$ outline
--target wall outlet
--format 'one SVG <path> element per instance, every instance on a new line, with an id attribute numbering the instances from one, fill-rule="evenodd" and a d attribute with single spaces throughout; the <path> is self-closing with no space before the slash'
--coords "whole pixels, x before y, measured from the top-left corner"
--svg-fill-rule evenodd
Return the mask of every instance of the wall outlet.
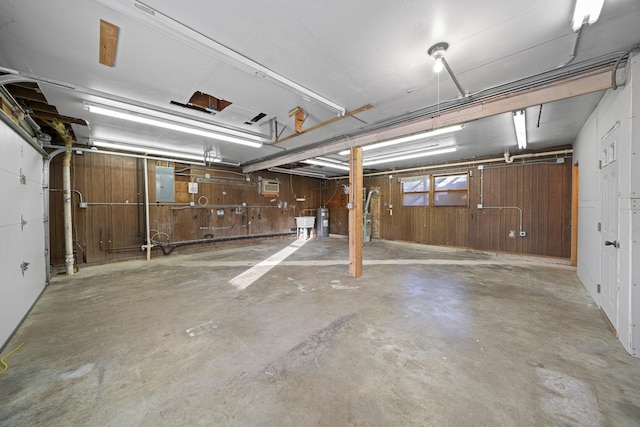
<path id="1" fill-rule="evenodd" d="M 477 204 L 477 209 L 483 209 L 483 204 Z"/>
<path id="2" fill-rule="evenodd" d="M 524 231 L 520 231 L 519 235 L 521 236 L 519 237 L 526 237 L 527 233 Z"/>
<path id="3" fill-rule="evenodd" d="M 479 165 L 478 168 L 478 170 L 483 170 L 484 169 L 484 165 Z"/>
<path id="4" fill-rule="evenodd" d="M 84 209 L 88 208 L 88 203 L 86 202 L 80 202 L 79 204 L 79 208 L 83 208 Z"/>

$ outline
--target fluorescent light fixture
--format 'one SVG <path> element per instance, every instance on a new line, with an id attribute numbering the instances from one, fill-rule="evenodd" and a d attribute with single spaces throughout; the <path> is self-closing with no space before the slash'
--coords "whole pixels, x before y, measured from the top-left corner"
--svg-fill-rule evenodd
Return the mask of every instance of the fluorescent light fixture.
<path id="1" fill-rule="evenodd" d="M 367 156 L 363 158 L 363 162 L 374 161 L 374 160 L 387 158 L 389 157 L 402 156 L 415 153 L 420 153 L 425 152 L 429 150 L 433 150 L 445 148 L 454 146 L 456 144 L 453 142 L 448 142 L 450 143 L 440 144 L 436 143 L 421 147 L 412 149 L 399 151 L 395 151 L 391 153 L 382 154 Z"/>
<path id="2" fill-rule="evenodd" d="M 425 151 L 416 153 L 401 155 L 397 155 L 391 156 L 384 158 L 379 158 L 375 160 L 363 161 L 363 166 L 370 166 L 378 164 L 420 158 L 437 155 L 449 153 L 457 151 L 457 147 L 450 147 L 442 149 Z"/>
<path id="3" fill-rule="evenodd" d="M 599 18 L 603 6 L 604 0 L 576 0 L 574 14 L 572 20 L 572 28 L 574 32 L 578 31 L 586 21 L 590 25 L 594 24 Z"/>
<path id="4" fill-rule="evenodd" d="M 117 142 L 107 141 L 94 139 L 90 139 L 90 144 L 96 147 L 105 148 L 124 151 L 152 155 L 188 160 L 193 160 L 204 164 L 204 153 L 200 154 L 193 152 L 183 152 L 142 146 L 138 146 Z"/>
<path id="5" fill-rule="evenodd" d="M 330 158 L 324 157 L 315 157 L 314 159 L 325 162 L 328 162 L 333 163 L 347 167 L 349 167 L 349 164 L 345 162 L 338 160 Z"/>
<path id="6" fill-rule="evenodd" d="M 345 166 L 345 165 L 332 162 L 318 160 L 316 159 L 307 159 L 309 160 L 304 160 L 303 163 L 314 165 L 322 166 L 335 169 L 348 171 L 350 170 L 349 166 Z"/>
<path id="7" fill-rule="evenodd" d="M 527 147 L 526 124 L 526 116 L 524 110 L 513 111 L 513 118 L 516 134 L 519 149 L 524 149 Z"/>
<path id="8" fill-rule="evenodd" d="M 464 123 L 452 126 L 436 129 L 421 133 L 394 139 L 374 144 L 366 145 L 362 147 L 362 151 L 367 151 L 413 141 L 434 137 L 440 135 L 457 131 L 463 129 Z M 349 155 L 351 150 L 345 150 L 338 153 L 341 155 Z"/>
<path id="9" fill-rule="evenodd" d="M 228 142 L 247 146 L 255 148 L 261 148 L 263 144 L 261 142 L 251 141 L 224 134 L 214 132 L 200 128 L 189 126 L 175 122 L 167 121 L 113 108 L 109 107 L 86 103 L 85 105 L 89 112 L 129 121 L 190 134 Z"/>
<path id="10" fill-rule="evenodd" d="M 218 59 L 242 71 L 248 72 L 258 77 L 268 77 L 285 88 L 303 96 L 314 100 L 333 111 L 337 112 L 338 116 L 344 115 L 346 111 L 344 107 L 293 81 L 256 62 L 249 58 L 193 29 L 147 5 L 141 2 L 133 0 L 96 0 L 101 4 L 111 9 L 147 24 L 171 37 Z"/>
<path id="11" fill-rule="evenodd" d="M 306 171 L 305 170 L 289 169 L 277 167 L 272 167 L 267 170 L 274 172 L 287 174 L 299 176 L 303 176 L 317 178 L 326 178 L 325 174 L 318 173 Z M 295 200 L 298 201 L 305 201 L 300 198 Z"/>

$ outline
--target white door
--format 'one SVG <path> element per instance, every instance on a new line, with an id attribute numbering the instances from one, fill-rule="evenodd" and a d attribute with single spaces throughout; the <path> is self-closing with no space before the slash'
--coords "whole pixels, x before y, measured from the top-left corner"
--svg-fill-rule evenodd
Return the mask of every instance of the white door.
<path id="1" fill-rule="evenodd" d="M 602 170 L 601 168 L 602 200 L 601 249 L 601 290 L 600 305 L 614 328 L 618 330 L 618 293 L 619 289 L 618 278 L 619 267 L 618 258 L 619 251 L 618 230 L 619 201 L 618 184 L 617 139 L 617 129 L 608 134 L 602 141 L 601 150 Z"/>

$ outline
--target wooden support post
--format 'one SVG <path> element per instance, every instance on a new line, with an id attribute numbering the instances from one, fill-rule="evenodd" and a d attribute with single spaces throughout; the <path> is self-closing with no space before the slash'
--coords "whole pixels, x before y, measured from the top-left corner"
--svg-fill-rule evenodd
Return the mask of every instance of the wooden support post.
<path id="1" fill-rule="evenodd" d="M 362 202 L 363 182 L 362 159 L 362 147 L 351 147 L 350 160 L 350 198 L 352 205 L 349 211 L 349 275 L 353 277 L 358 277 L 362 275 L 363 269 L 363 259 L 362 255 L 363 243 L 363 207 Z"/>

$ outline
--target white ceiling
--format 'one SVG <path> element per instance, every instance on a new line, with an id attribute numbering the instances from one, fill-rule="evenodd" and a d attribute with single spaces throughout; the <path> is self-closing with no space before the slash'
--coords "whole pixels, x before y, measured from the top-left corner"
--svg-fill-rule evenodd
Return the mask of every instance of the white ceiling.
<path id="1" fill-rule="evenodd" d="M 348 112 L 371 103 L 374 108 L 279 143 L 268 143 L 257 149 L 96 115 L 83 108 L 86 101 L 109 103 L 104 98 L 118 98 L 155 109 L 173 111 L 202 120 L 272 136 L 270 123 L 277 121 L 281 139 L 294 133 L 294 121 L 287 113 L 299 105 L 307 114 L 304 130 L 336 117 L 336 112 L 229 60 L 223 60 L 136 7 L 135 0 L 6 0 L 0 3 L 0 67 L 75 85 L 77 90 L 39 84 L 48 100 L 61 114 L 86 120 L 90 126 L 72 125 L 79 143 L 87 143 L 89 138 L 194 150 L 212 149 L 230 163 L 247 164 L 364 133 L 386 124 L 399 124 L 423 110 L 437 113 L 438 105 L 462 98 L 448 73 L 435 74 L 427 50 L 438 41 L 450 43 L 445 57 L 467 95 L 553 70 L 560 70 L 568 61 L 572 66 L 628 50 L 639 42 L 640 2 L 636 0 L 606 0 L 599 21 L 578 34 L 571 31 L 572 0 L 431 0 L 366 0 L 307 2 L 280 0 L 244 2 L 205 2 L 193 0 L 146 0 L 142 3 L 168 18 L 345 107 Z M 598 92 L 527 109 L 529 151 L 571 144 L 603 93 Z M 454 141 L 459 148 L 455 153 L 376 166 L 380 170 L 430 163 L 518 151 L 510 113 L 466 123 L 464 130 L 439 139 L 445 143 Z M 99 20 L 104 19 L 120 28 L 114 68 L 99 64 Z M 234 103 L 214 116 L 170 105 L 170 100 L 186 103 L 197 90 Z M 259 113 L 266 113 L 265 118 L 250 126 L 243 124 Z M 316 166 L 328 175 L 345 173 Z"/>

